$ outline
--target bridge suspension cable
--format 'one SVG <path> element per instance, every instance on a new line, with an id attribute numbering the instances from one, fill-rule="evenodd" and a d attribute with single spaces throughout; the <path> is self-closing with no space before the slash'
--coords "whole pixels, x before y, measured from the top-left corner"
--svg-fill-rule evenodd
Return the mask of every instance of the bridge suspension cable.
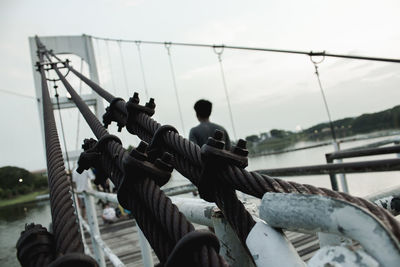
<path id="1" fill-rule="evenodd" d="M 183 118 L 180 101 L 179 98 L 177 85 L 176 81 L 176 77 L 172 60 L 172 57 L 170 49 L 171 47 L 170 45 L 166 43 L 165 46 L 165 47 L 167 51 L 169 63 L 172 79 L 173 85 L 177 103 L 179 115 L 181 123 L 183 134 L 186 135 L 185 130 Z"/>
<path id="2" fill-rule="evenodd" d="M 109 44 L 106 40 L 105 44 L 106 42 L 106 51 L 107 53 L 109 66 L 111 79 L 112 82 L 113 92 L 116 93 L 116 85 L 114 80 L 113 69 L 112 59 L 110 55 L 110 51 Z"/>
<path id="3" fill-rule="evenodd" d="M 167 43 L 171 45 L 178 46 L 204 47 L 209 48 L 221 48 L 239 50 L 259 51 L 266 52 L 286 53 L 291 54 L 297 54 L 311 56 L 320 56 L 341 58 L 374 61 L 389 62 L 396 63 L 400 63 L 400 59 L 392 58 L 376 57 L 353 55 L 347 55 L 331 53 L 327 53 L 324 51 L 320 52 L 306 51 L 294 50 L 280 49 L 266 48 L 256 47 L 238 46 L 219 44 L 221 45 L 211 44 L 190 43 L 174 42 L 170 42 L 148 41 L 128 40 L 109 38 L 105 38 L 101 37 L 91 36 L 92 38 L 101 40 L 114 41 L 119 41 L 131 43 L 134 42 L 140 42 L 144 44 L 164 45 Z"/>
<path id="4" fill-rule="evenodd" d="M 155 100 L 151 99 L 145 106 L 140 105 L 137 93 L 127 103 L 122 98 L 117 98 L 73 68 L 68 61 L 55 63 L 51 62 L 51 56 L 60 61 L 53 52 L 45 49 L 37 39 L 40 52 L 45 55 L 59 78 L 69 93 L 98 140 L 88 140 L 84 142 L 86 148 L 82 158 L 89 157 L 91 160 L 79 164 L 81 170 L 96 165 L 119 187 L 118 198 L 121 204 L 130 209 L 135 216 L 139 225 L 152 245 L 162 264 L 168 263 L 184 237 L 192 236 L 194 228 L 163 193 L 159 186 L 165 182 L 163 173 L 145 172 L 143 168 L 138 172 L 138 162 L 145 160 L 146 166 L 163 166 L 163 170 L 172 171 L 172 166 L 199 188 L 200 196 L 205 200 L 216 203 L 246 249 L 246 240 L 255 223 L 253 218 L 236 196 L 235 189 L 261 199 L 266 192 L 306 194 L 328 196 L 332 198 L 351 203 L 363 208 L 376 216 L 384 226 L 391 231 L 396 239 L 400 241 L 400 224 L 388 212 L 361 198 L 323 188 L 276 179 L 256 172 L 249 172 L 245 169 L 247 162 L 246 142 L 241 139 L 231 152 L 221 148 L 222 132 L 217 132 L 203 148 L 180 136 L 172 126 L 163 126 L 150 117 L 154 114 Z M 125 126 L 129 133 L 134 134 L 144 141 L 131 154 L 126 151 L 117 137 L 110 135 L 104 127 L 62 74 L 57 63 L 61 63 L 95 91 L 109 102 L 110 106 L 107 110 L 112 116 L 111 120 L 117 122 L 119 126 Z M 195 263 L 201 266 L 226 266 L 225 262 L 218 253 L 218 242 L 214 238 L 212 242 L 202 243 L 192 255 Z M 42 82 L 47 80 L 42 68 Z"/>
<path id="5" fill-rule="evenodd" d="M 234 140 L 236 141 L 237 139 L 235 124 L 234 123 L 232 111 L 231 104 L 228 92 L 228 90 L 226 82 L 225 74 L 222 61 L 223 48 L 222 48 L 219 50 L 218 51 L 215 47 L 214 50 L 215 54 L 216 53 L 218 58 L 219 64 L 222 80 L 224 90 L 226 99 L 227 99 L 227 102 L 229 114 L 232 127 Z"/>
<path id="6" fill-rule="evenodd" d="M 139 60 L 140 66 L 142 77 L 143 84 L 145 93 L 146 99 L 149 99 L 148 87 L 147 84 L 145 74 L 143 62 L 141 49 L 140 46 L 140 41 L 136 41 L 135 44 L 136 44 Z"/>
<path id="7" fill-rule="evenodd" d="M 123 196 L 126 202 L 120 204 L 129 209 L 134 214 L 138 224 L 150 242 L 161 262 L 165 263 L 169 259 L 169 255 L 173 253 L 173 249 L 181 240 L 184 236 L 189 235 L 193 236 L 194 226 L 181 214 L 177 208 L 153 180 L 146 176 L 137 179 L 138 173 L 125 166 L 126 158 L 133 157 L 122 146 L 115 136 L 111 136 L 72 87 L 67 80 L 63 77 L 56 64 L 53 64 L 53 68 L 59 77 L 91 129 L 100 142 L 103 142 L 103 149 L 101 159 L 103 169 L 112 180 L 112 182 L 120 189 L 122 183 L 126 183 L 123 190 L 127 193 Z M 221 257 L 209 242 L 201 242 L 199 247 L 193 251 L 193 261 L 199 266 L 227 266 L 225 260 Z M 126 180 L 136 180 L 135 186 L 128 186 Z M 165 212 L 171 216 L 161 216 Z M 135 151 L 141 153 L 139 146 Z M 130 177 L 123 180 L 123 176 Z M 214 236 L 211 234 L 206 234 L 208 236 Z M 83 168 L 80 164 L 79 168 Z"/>
<path id="8" fill-rule="evenodd" d="M 122 67 L 124 80 L 126 92 L 127 94 L 128 99 L 130 95 L 129 91 L 129 87 L 127 79 L 125 64 L 123 55 L 122 51 L 122 47 L 121 42 L 118 42 L 120 58 Z"/>
<path id="9" fill-rule="evenodd" d="M 398 240 L 400 240 L 400 224 L 389 214 L 385 210 L 378 208 L 372 203 L 364 199 L 324 188 L 318 188 L 314 186 L 305 184 L 299 184 L 294 182 L 277 179 L 255 172 L 249 172 L 241 167 L 230 164 L 222 170 L 217 171 L 220 181 L 223 185 L 221 189 L 215 188 L 215 201 L 218 207 L 222 210 L 228 221 L 232 226 L 242 243 L 244 244 L 250 230 L 254 224 L 253 220 L 241 203 L 238 199 L 222 188 L 232 188 L 260 199 L 266 192 L 287 193 L 314 194 L 331 197 L 337 199 L 350 202 L 366 209 L 379 218 L 391 230 Z M 165 149 L 174 156 L 173 165 L 183 176 L 189 179 L 192 183 L 201 188 L 200 184 L 205 164 L 202 158 L 200 147 L 192 142 L 184 138 L 176 132 L 171 130 L 161 130 L 163 126 L 154 120 L 144 111 L 136 113 L 131 120 L 125 121 L 127 130 L 132 134 L 136 135 L 141 139 L 149 143 L 153 142 L 159 145 L 159 149 Z M 71 66 L 67 65 L 71 72 L 77 75 L 95 91 L 109 102 L 114 102 L 115 97 L 99 86 L 74 70 Z M 128 115 L 125 106 L 125 102 L 122 98 L 113 104 L 113 111 L 119 113 L 118 118 L 123 118 Z M 245 140 L 239 140 L 236 150 L 241 152 L 245 147 Z M 139 99 L 136 97 L 134 100 L 137 106 Z M 152 141 L 156 136 L 157 142 Z"/>

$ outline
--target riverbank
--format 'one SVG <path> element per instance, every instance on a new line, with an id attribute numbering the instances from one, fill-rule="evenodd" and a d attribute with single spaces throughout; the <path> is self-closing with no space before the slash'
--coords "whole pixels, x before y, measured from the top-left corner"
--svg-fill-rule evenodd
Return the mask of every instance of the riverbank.
<path id="1" fill-rule="evenodd" d="M 48 189 L 44 189 L 39 191 L 38 191 L 23 195 L 10 199 L 1 199 L 0 202 L 0 207 L 2 207 L 14 205 L 22 203 L 25 203 L 37 201 L 36 197 L 43 194 L 47 194 L 49 190 Z"/>

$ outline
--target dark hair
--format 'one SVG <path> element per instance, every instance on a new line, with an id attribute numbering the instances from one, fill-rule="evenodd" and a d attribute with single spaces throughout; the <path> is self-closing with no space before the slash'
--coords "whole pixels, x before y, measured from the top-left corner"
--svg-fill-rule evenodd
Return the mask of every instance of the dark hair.
<path id="1" fill-rule="evenodd" d="M 207 100 L 202 99 L 200 100 L 199 100 L 195 103 L 194 108 L 196 112 L 196 115 L 201 118 L 207 118 L 210 116 L 212 108 L 212 104 L 211 102 Z"/>

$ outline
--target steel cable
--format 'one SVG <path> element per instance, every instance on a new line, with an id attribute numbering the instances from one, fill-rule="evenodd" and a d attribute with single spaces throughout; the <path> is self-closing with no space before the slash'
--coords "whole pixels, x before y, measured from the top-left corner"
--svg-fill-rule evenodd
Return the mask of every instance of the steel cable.
<path id="1" fill-rule="evenodd" d="M 139 218 L 138 223 L 145 234 L 149 241 L 153 241 L 152 246 L 160 246 L 154 249 L 159 252 L 160 260 L 165 260 L 165 250 L 163 253 L 163 248 L 168 239 L 172 240 L 172 248 L 186 234 L 194 230 L 194 228 L 179 211 L 170 201 L 159 187 L 152 183 L 149 178 L 145 178 L 143 182 L 139 182 L 136 187 L 129 189 L 138 194 L 130 194 L 129 204 L 134 211 L 139 212 L 141 207 L 137 207 L 139 201 L 134 201 L 132 195 L 136 195 L 143 207 L 147 207 L 152 214 L 152 218 L 157 222 L 155 228 L 148 229 L 149 220 L 145 220 L 146 216 Z M 118 143 L 114 141 L 109 141 L 106 147 L 107 159 L 102 161 L 107 173 L 112 179 L 113 183 L 119 186 L 123 171 L 122 161 L 127 153 L 123 147 Z M 53 64 L 53 68 L 70 94 L 74 102 L 80 111 L 95 135 L 99 139 L 108 133 L 88 107 L 60 72 L 56 64 Z M 206 253 L 206 255 L 199 256 L 198 266 L 228 266 L 223 258 L 215 252 L 215 250 L 207 246 L 202 246 L 201 251 Z M 167 207 L 168 216 L 160 217 L 159 205 Z M 164 229 L 169 238 L 164 238 L 160 241 L 161 236 L 158 229 Z M 207 259 L 213 257 L 211 264 L 206 264 L 204 257 Z M 159 203 L 153 203 L 154 199 L 159 199 Z M 134 214 L 135 218 L 138 215 Z M 153 186 L 145 187 L 149 185 Z"/>
<path id="2" fill-rule="evenodd" d="M 309 185 L 302 185 L 295 183 L 273 178 L 256 172 L 252 172 L 232 166 L 231 166 L 221 175 L 228 184 L 231 184 L 234 189 L 261 199 L 263 195 L 268 192 L 296 193 L 305 194 L 316 194 L 324 196 L 328 196 L 356 204 L 366 209 L 376 216 L 390 229 L 399 241 L 400 239 L 400 225 L 390 213 L 383 209 L 364 199 L 352 196 L 342 192 L 338 192 L 323 188 L 319 188 Z M 173 163 L 175 168 L 183 175 L 196 184 L 200 176 L 202 163 L 201 158 L 200 147 L 179 135 L 179 134 L 169 132 L 163 135 L 164 145 L 167 151 L 175 155 L 179 153 L 180 157 L 175 157 Z M 138 137 L 147 141 L 151 139 L 155 132 L 161 125 L 146 114 L 140 113 L 135 118 L 133 125 L 129 125 L 132 129 L 137 130 Z M 103 96 L 106 91 L 96 84 L 86 78 L 86 82 L 94 91 Z M 115 97 L 108 93 L 108 98 L 104 97 L 109 103 Z M 77 73 L 78 77 L 82 77 L 83 75 Z M 125 112 L 121 109 L 120 112 Z"/>
<path id="3" fill-rule="evenodd" d="M 58 255 L 75 252 L 84 253 L 83 245 L 72 200 L 72 196 L 70 192 L 71 185 L 65 171 L 64 162 L 61 150 L 53 111 L 53 107 L 51 102 L 45 73 L 43 65 L 44 61 L 44 48 L 38 39 L 36 39 L 38 50 L 39 62 L 38 66 L 41 78 L 43 106 L 43 117 L 45 132 L 45 140 L 47 163 L 48 175 L 51 212 L 53 225 L 53 231 L 55 239 L 55 249 Z"/>

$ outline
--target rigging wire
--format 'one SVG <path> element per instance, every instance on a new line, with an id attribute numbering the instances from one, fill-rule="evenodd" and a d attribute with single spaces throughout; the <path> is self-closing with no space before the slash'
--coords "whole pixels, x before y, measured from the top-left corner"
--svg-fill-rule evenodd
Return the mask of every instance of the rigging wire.
<path id="1" fill-rule="evenodd" d="M 118 42 L 120 56 L 121 62 L 123 73 L 125 85 L 127 96 L 128 99 L 130 95 L 129 93 L 127 77 L 126 72 L 125 64 L 122 52 L 121 40 L 120 42 Z"/>
<path id="2" fill-rule="evenodd" d="M 76 138 L 75 149 L 78 150 L 79 148 L 79 136 L 80 128 L 79 130 L 80 123 L 80 119 L 81 115 L 78 111 L 77 116 L 77 129 Z M 82 91 L 82 81 L 83 80 L 79 79 L 79 95 L 81 95 Z M 83 58 L 81 58 L 80 72 L 82 73 L 83 71 Z"/>
<path id="3" fill-rule="evenodd" d="M 167 43 L 171 45 L 182 46 L 202 47 L 215 48 L 221 48 L 241 50 L 261 51 L 266 52 L 286 53 L 293 54 L 300 54 L 310 56 L 318 56 L 333 57 L 350 59 L 354 59 L 374 61 L 389 62 L 396 63 L 400 63 L 400 59 L 388 58 L 351 55 L 336 54 L 323 52 L 304 51 L 294 50 L 279 49 L 267 48 L 253 47 L 239 46 L 225 45 L 223 44 L 219 45 L 191 43 L 171 42 L 148 41 L 126 40 L 119 40 L 111 38 L 107 38 L 91 36 L 92 38 L 101 40 L 112 41 L 120 41 L 129 43 L 140 42 L 146 44 L 165 45 L 163 44 Z"/>
<path id="4" fill-rule="evenodd" d="M 21 94 L 14 92 L 2 89 L 0 89 L 0 92 L 3 92 L 4 93 L 13 95 L 26 98 L 31 99 L 37 99 L 33 96 L 32 96 Z"/>
<path id="5" fill-rule="evenodd" d="M 116 90 L 114 78 L 112 65 L 110 53 L 109 45 L 108 41 L 104 42 L 106 43 L 107 53 L 109 63 L 111 79 L 113 88 L 114 94 L 116 94 Z"/>
<path id="6" fill-rule="evenodd" d="M 314 65 L 315 69 L 315 74 L 317 78 L 319 86 L 322 96 L 324 103 L 324 104 L 328 117 L 331 130 L 332 137 L 334 142 L 336 143 L 337 142 L 334 128 L 331 117 L 328 105 L 326 98 L 321 81 L 318 69 L 318 64 L 322 63 L 324 61 L 325 57 L 324 57 L 319 61 L 315 61 L 311 56 L 310 59 Z"/>
<path id="7" fill-rule="evenodd" d="M 63 122 L 62 118 L 60 105 L 59 100 L 59 95 L 57 90 L 58 86 L 56 85 L 56 81 L 54 81 L 54 85 L 53 87 L 55 90 L 55 95 L 57 106 L 58 111 L 59 115 L 61 129 L 62 133 L 62 137 L 65 150 L 66 160 L 67 161 L 68 173 L 72 175 L 71 170 L 69 158 L 67 146 L 66 142 L 66 138 L 64 129 Z"/>
<path id="8" fill-rule="evenodd" d="M 185 131 L 183 119 L 180 102 L 179 99 L 177 86 L 176 81 L 175 73 L 173 65 L 171 52 L 170 49 L 171 45 L 168 43 L 166 43 L 164 44 L 167 51 L 169 62 L 171 73 L 173 84 L 174 89 L 176 97 L 177 104 L 182 127 L 184 137 L 185 135 L 186 137 Z"/>
<path id="9" fill-rule="evenodd" d="M 94 50 L 97 51 L 97 56 L 94 57 L 97 59 L 98 65 L 98 80 L 99 84 L 102 84 L 101 81 L 100 77 L 102 77 L 102 75 L 100 75 L 101 70 L 103 69 L 103 65 L 101 60 L 101 56 L 100 49 L 99 40 L 95 39 L 96 40 L 95 44 L 96 42 L 96 47 L 98 47 Z"/>
<path id="10" fill-rule="evenodd" d="M 145 91 L 146 97 L 146 99 L 149 99 L 148 89 L 146 80 L 145 75 L 144 67 L 143 62 L 141 50 L 140 46 L 141 42 L 140 41 L 136 41 L 135 44 L 136 44 L 138 53 L 139 59 L 141 70 L 143 83 Z"/>
<path id="11" fill-rule="evenodd" d="M 222 61 L 222 55 L 224 50 L 222 47 L 219 51 L 216 47 L 213 47 L 214 51 L 217 55 L 219 63 L 220 70 L 222 79 L 225 96 L 227 100 L 228 107 L 230 118 L 231 123 L 233 131 L 233 134 L 234 140 L 237 140 L 236 135 L 237 137 L 236 132 L 233 117 L 230 100 L 228 92 L 228 90 L 226 82 L 225 74 Z"/>

